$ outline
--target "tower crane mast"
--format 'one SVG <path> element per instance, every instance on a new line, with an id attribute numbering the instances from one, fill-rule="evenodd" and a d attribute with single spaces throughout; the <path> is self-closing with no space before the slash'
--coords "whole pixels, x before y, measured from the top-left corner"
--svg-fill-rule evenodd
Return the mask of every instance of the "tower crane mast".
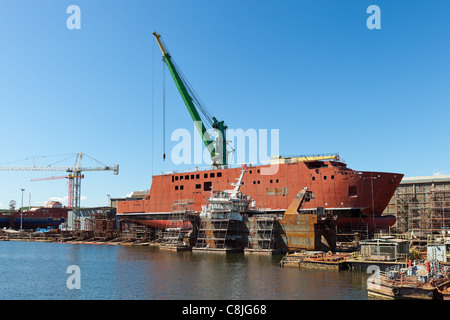
<path id="1" fill-rule="evenodd" d="M 113 171 L 114 175 L 118 175 L 119 169 L 119 165 L 108 166 L 108 165 L 93 167 L 82 167 L 82 159 L 84 154 L 82 152 L 78 152 L 75 164 L 73 167 L 56 166 L 0 166 L 0 171 L 60 171 L 67 172 L 70 174 L 67 176 L 36 179 L 32 181 L 45 180 L 50 180 L 60 178 L 69 178 L 69 206 L 71 201 L 74 202 L 72 207 L 76 212 L 80 208 L 81 190 L 81 179 L 84 177 L 82 173 L 84 171 Z M 72 200 L 70 199 L 72 194 Z"/>
<path id="2" fill-rule="evenodd" d="M 73 174 L 68 174 L 70 175 L 60 176 L 54 176 L 50 177 L 40 178 L 31 179 L 30 181 L 42 181 L 49 180 L 64 179 L 68 179 L 69 188 L 68 195 L 68 207 L 73 208 L 74 204 L 74 181 L 75 175 Z M 81 178 L 84 178 L 84 175 L 81 175 Z"/>

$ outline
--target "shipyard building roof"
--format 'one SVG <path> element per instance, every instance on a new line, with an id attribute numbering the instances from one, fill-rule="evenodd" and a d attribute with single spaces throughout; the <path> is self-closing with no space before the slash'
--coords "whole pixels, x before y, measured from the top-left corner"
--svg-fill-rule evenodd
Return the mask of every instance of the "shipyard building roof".
<path id="1" fill-rule="evenodd" d="M 450 182 L 450 175 L 435 175 L 437 176 L 432 176 L 412 177 L 404 177 L 400 183 L 401 185 L 404 184 L 409 184 L 424 183 L 443 182 Z"/>

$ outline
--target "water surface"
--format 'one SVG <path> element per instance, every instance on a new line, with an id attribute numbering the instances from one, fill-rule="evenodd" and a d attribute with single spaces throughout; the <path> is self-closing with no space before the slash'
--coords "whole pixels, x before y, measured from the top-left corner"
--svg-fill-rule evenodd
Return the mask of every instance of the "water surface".
<path id="1" fill-rule="evenodd" d="M 23 300 L 48 299 L 76 300 L 81 299 L 99 299 L 103 300 L 116 299 L 139 300 L 147 299 L 182 300 L 239 300 L 243 299 L 260 300 L 264 299 L 279 300 L 367 300 L 365 282 L 369 274 L 354 271 L 310 270 L 291 268 L 282 268 L 277 265 L 283 256 L 261 256 L 238 254 L 222 254 L 190 252 L 166 252 L 153 247 L 121 246 L 7 241 L 0 241 L 0 299 L 19 299 Z M 65 273 L 71 264 L 80 267 L 80 289 L 69 289 L 66 283 L 71 274 Z"/>

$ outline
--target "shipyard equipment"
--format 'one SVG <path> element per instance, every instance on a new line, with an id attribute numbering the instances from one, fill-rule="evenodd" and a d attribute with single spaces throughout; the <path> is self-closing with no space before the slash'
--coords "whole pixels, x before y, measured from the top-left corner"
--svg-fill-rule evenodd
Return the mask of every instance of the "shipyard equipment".
<path id="1" fill-rule="evenodd" d="M 283 215 L 283 222 L 291 227 L 289 238 L 291 247 L 318 247 L 321 243 L 331 248 L 335 245 L 336 231 L 350 233 L 362 230 L 367 233 L 388 228 L 394 224 L 395 219 L 381 215 L 404 175 L 397 173 L 358 171 L 350 168 L 335 154 L 294 157 L 275 157 L 266 165 L 250 165 L 244 183 L 243 190 L 255 203 L 270 210 L 270 214 Z M 228 168 L 225 129 L 225 124 L 214 117 L 208 116 L 207 110 L 203 108 L 177 67 L 159 34 L 153 32 L 163 56 L 163 62 L 168 68 L 188 110 L 216 167 L 206 170 L 190 170 L 183 172 L 169 172 L 158 175 L 152 175 L 152 183 L 150 191 L 141 199 L 128 199 L 117 202 L 117 216 L 156 229 L 166 228 L 169 223 L 173 203 L 180 199 L 194 199 L 194 211 L 200 212 L 210 196 L 211 190 L 228 190 L 230 178 L 239 176 L 240 168 Z M 290 212 L 285 212 L 296 196 L 297 191 L 306 186 L 316 192 L 315 198 L 301 203 L 302 214 L 297 212 L 298 207 Z M 218 135 L 214 140 L 202 120 L 201 113 L 205 119 L 209 119 L 211 125 Z M 297 228 L 297 222 L 305 223 L 301 228 Z"/>
<path id="2" fill-rule="evenodd" d="M 69 192 L 72 196 L 73 202 L 72 207 L 75 213 L 74 217 L 77 217 L 77 213 L 80 207 L 81 189 L 81 179 L 84 177 L 82 173 L 84 171 L 113 171 L 116 176 L 119 170 L 119 166 L 117 165 L 110 166 L 106 165 L 94 167 L 82 167 L 83 152 L 79 152 L 75 161 L 75 165 L 70 167 L 58 166 L 0 166 L 0 171 L 59 171 L 68 172 L 69 182 Z"/>
<path id="3" fill-rule="evenodd" d="M 74 204 L 74 184 L 75 174 L 71 174 L 63 176 L 56 176 L 41 178 L 32 179 L 29 181 L 40 181 L 51 180 L 64 179 L 68 179 L 69 184 L 68 199 L 68 206 L 72 208 Z M 81 175 L 81 178 L 84 178 L 84 175 Z"/>
<path id="4" fill-rule="evenodd" d="M 299 191 L 285 212 L 280 222 L 284 232 L 284 241 L 289 251 L 302 250 L 316 250 L 325 251 L 334 250 L 336 245 L 336 239 L 335 222 L 338 216 L 326 214 L 323 207 L 316 208 L 316 212 L 304 210 L 304 204 L 314 199 L 314 194 L 306 187 Z"/>
<path id="5" fill-rule="evenodd" d="M 214 166 L 227 166 L 227 160 L 226 137 L 226 131 L 227 127 L 224 123 L 224 121 L 219 121 L 208 112 L 197 97 L 187 81 L 182 75 L 179 69 L 175 64 L 172 58 L 162 40 L 160 35 L 155 32 L 153 34 L 155 37 L 163 56 L 163 60 L 167 66 L 182 98 L 201 136 L 202 140 L 209 152 Z M 215 139 L 213 139 L 206 128 L 205 124 L 210 125 L 215 131 Z M 197 108 L 202 112 L 203 118 L 201 118 Z"/>

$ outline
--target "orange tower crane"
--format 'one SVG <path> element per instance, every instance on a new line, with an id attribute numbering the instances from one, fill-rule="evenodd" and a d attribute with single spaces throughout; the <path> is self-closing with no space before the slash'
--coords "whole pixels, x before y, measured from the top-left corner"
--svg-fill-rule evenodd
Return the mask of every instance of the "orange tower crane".
<path id="1" fill-rule="evenodd" d="M 68 207 L 72 208 L 74 203 L 73 204 L 74 194 L 74 181 L 75 175 L 73 174 L 68 174 L 70 175 L 60 176 L 54 176 L 50 177 L 40 178 L 31 179 L 30 181 L 43 181 L 48 180 L 65 179 L 69 179 L 68 202 Z M 84 176 L 82 173 L 81 178 L 84 178 Z"/>

